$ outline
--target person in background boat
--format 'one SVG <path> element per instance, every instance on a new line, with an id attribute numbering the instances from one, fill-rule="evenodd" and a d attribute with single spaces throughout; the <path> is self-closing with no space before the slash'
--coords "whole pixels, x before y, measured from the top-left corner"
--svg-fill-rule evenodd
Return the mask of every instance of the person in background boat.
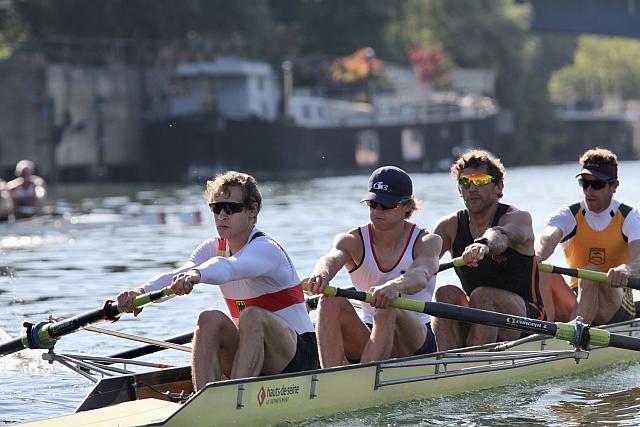
<path id="1" fill-rule="evenodd" d="M 412 181 L 408 174 L 397 167 L 385 166 L 374 171 L 369 179 L 368 192 L 361 201 L 368 204 L 370 223 L 335 236 L 332 247 L 328 253 L 318 260 L 312 273 L 307 279 L 309 290 L 316 294 L 320 294 L 342 267 L 346 267 L 356 289 L 371 292 L 373 296 L 370 304 L 363 303 L 363 321 L 346 298 L 322 296 L 320 300 L 317 324 L 317 333 L 320 357 L 322 367 L 331 367 L 360 361 L 365 362 L 432 352 L 436 349 L 435 342 L 428 315 L 389 308 L 389 304 L 398 296 L 427 301 L 431 301 L 435 285 L 441 239 L 409 221 L 410 215 L 419 208 L 419 201 L 413 197 Z"/>
<path id="2" fill-rule="evenodd" d="M 7 182 L 0 178 L 0 222 L 8 221 L 10 217 L 13 213 L 13 202 L 10 194 L 7 188 Z"/>
<path id="3" fill-rule="evenodd" d="M 609 150 L 597 148 L 586 151 L 579 159 L 581 169 L 576 177 L 584 195 L 582 201 L 559 209 L 547 218 L 543 231 L 536 240 L 536 254 L 539 261 L 547 260 L 560 242 L 569 267 L 607 272 L 607 284 L 572 278 L 568 287 L 563 277 L 559 274 L 541 273 L 541 284 L 545 305 L 553 310 L 554 320 L 569 321 L 580 315 L 584 323 L 599 324 L 613 323 L 635 318 L 635 309 L 631 289 L 623 287 L 628 277 L 640 269 L 640 214 L 637 210 L 614 199 L 614 195 L 619 186 L 617 156 Z"/>
<path id="4" fill-rule="evenodd" d="M 503 196 L 505 171 L 502 162 L 484 150 L 473 150 L 461 155 L 451 167 L 451 173 L 458 184 L 458 191 L 464 202 L 466 209 L 450 214 L 439 221 L 434 230 L 443 240 L 441 255 L 450 250 L 453 258 L 461 256 L 465 262 L 464 266 L 454 268 L 462 287 L 450 284 L 437 288 L 435 295 L 435 301 L 538 319 L 545 319 L 545 314 L 539 289 L 537 264 L 534 254 L 534 235 L 530 213 L 500 202 Z M 434 329 L 439 351 L 500 341 L 517 339 L 521 333 L 516 331 L 460 322 L 442 318 L 434 318 Z"/>
<path id="5" fill-rule="evenodd" d="M 40 213 L 42 209 L 44 200 L 46 196 L 46 184 L 44 179 L 34 174 L 35 170 L 35 163 L 29 160 L 21 160 L 16 164 L 15 171 L 16 178 L 7 184 L 7 188 L 12 198 L 15 218 L 20 219 L 29 218 Z"/>
<path id="6" fill-rule="evenodd" d="M 133 299 L 138 295 L 170 286 L 176 295 L 190 294 L 193 285 L 199 283 L 218 285 L 232 317 L 219 310 L 203 311 L 198 318 L 193 341 L 192 372 L 194 387 L 197 392 L 208 383 L 226 378 L 240 378 L 256 376 L 260 374 L 275 374 L 315 369 L 319 366 L 315 333 L 306 308 L 302 286 L 295 268 L 286 252 L 279 244 L 256 227 L 257 218 L 262 205 L 262 198 L 255 179 L 247 174 L 231 171 L 208 181 L 205 195 L 213 214 L 219 237 L 206 240 L 196 248 L 187 263 L 175 270 L 155 277 L 142 286 L 118 295 L 118 307 L 127 312 L 140 313 L 132 307 Z"/>

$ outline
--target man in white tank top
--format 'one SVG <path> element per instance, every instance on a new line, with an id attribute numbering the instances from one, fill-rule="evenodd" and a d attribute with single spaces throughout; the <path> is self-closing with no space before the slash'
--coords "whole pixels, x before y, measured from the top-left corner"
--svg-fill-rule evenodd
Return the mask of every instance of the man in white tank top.
<path id="1" fill-rule="evenodd" d="M 195 391 L 199 390 L 207 384 L 225 378 L 240 378 L 314 369 L 318 367 L 317 343 L 312 323 L 307 312 L 302 287 L 296 270 L 282 247 L 255 227 L 262 199 L 254 178 L 246 174 L 235 172 L 228 172 L 208 182 L 206 196 L 213 214 L 219 237 L 206 240 L 197 247 L 187 263 L 175 270 L 155 277 L 142 286 L 118 295 L 118 306 L 122 311 L 140 313 L 131 306 L 134 298 L 143 293 L 161 289 L 169 284 L 176 295 L 190 294 L 193 285 L 200 282 L 219 286 L 231 316 L 217 310 L 204 311 L 199 315 L 193 341 L 192 374 Z"/>
<path id="2" fill-rule="evenodd" d="M 308 280 L 310 292 L 321 293 L 342 267 L 347 267 L 355 288 L 373 293 L 371 304 L 363 304 L 364 320 L 360 318 L 347 299 L 323 296 L 320 301 L 316 333 L 322 367 L 330 367 L 358 361 L 365 362 L 432 352 L 436 350 L 434 337 L 429 324 L 429 317 L 418 313 L 389 308 L 389 304 L 398 296 L 431 301 L 435 286 L 435 275 L 438 271 L 441 240 L 439 236 L 426 232 L 408 220 L 413 211 L 418 210 L 418 201 L 413 198 L 412 183 L 408 174 L 397 167 L 387 166 L 375 170 L 369 180 L 369 191 L 362 200 L 368 204 L 371 222 L 367 225 L 336 235 L 331 250 L 318 261 Z"/>

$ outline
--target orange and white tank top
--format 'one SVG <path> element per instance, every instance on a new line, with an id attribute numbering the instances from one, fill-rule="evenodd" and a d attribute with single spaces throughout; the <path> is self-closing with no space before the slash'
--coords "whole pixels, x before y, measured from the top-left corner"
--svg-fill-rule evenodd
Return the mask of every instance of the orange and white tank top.
<path id="1" fill-rule="evenodd" d="M 353 270 L 349 272 L 352 282 L 355 288 L 361 291 L 368 291 L 371 287 L 383 284 L 389 280 L 396 278 L 408 270 L 413 261 L 413 249 L 422 229 L 413 224 L 411 233 L 404 246 L 403 251 L 390 270 L 385 271 L 381 269 L 372 242 L 371 237 L 372 223 L 358 228 L 363 242 L 363 258 L 361 264 Z M 426 287 L 417 293 L 413 294 L 402 294 L 401 297 L 417 300 L 431 302 L 436 282 L 434 275 L 429 281 Z M 374 309 L 368 303 L 362 303 L 364 321 L 371 324 L 372 322 Z M 430 319 L 429 315 L 421 313 L 416 313 L 426 324 Z"/>

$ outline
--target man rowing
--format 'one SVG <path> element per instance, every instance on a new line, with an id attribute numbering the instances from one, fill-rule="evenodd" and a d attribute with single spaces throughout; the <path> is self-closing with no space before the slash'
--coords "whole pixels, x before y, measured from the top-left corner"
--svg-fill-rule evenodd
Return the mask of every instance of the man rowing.
<path id="1" fill-rule="evenodd" d="M 176 296 L 190 293 L 193 285 L 201 282 L 219 286 L 231 316 L 217 310 L 203 311 L 198 318 L 193 341 L 192 376 L 195 390 L 201 390 L 207 383 L 224 378 L 239 378 L 314 369 L 318 367 L 317 343 L 314 330 L 306 309 L 302 287 L 297 273 L 288 255 L 279 244 L 256 227 L 257 217 L 262 204 L 262 198 L 255 179 L 249 175 L 237 172 L 228 172 L 207 183 L 206 198 L 212 211 L 219 237 L 203 241 L 183 266 L 175 270 L 155 277 L 142 286 L 118 295 L 118 307 L 127 312 L 140 313 L 132 307 L 132 300 L 138 295 L 170 286 Z"/>
<path id="2" fill-rule="evenodd" d="M 547 259 L 561 242 L 567 263 L 571 268 L 580 268 L 607 273 L 607 284 L 572 278 L 568 287 L 562 275 L 541 272 L 541 288 L 544 297 L 545 307 L 549 306 L 554 320 L 567 321 L 581 315 L 584 323 L 595 324 L 615 323 L 636 317 L 631 290 L 623 288 L 629 276 L 640 269 L 640 215 L 638 211 L 614 199 L 614 194 L 619 186 L 617 156 L 609 150 L 597 148 L 588 150 L 579 159 L 581 170 L 576 177 L 584 195 L 583 200 L 552 213 L 546 221 L 542 234 L 536 239 L 536 254 L 540 261 Z"/>
<path id="3" fill-rule="evenodd" d="M 342 267 L 346 267 L 356 289 L 371 292 L 373 296 L 370 304 L 363 303 L 363 321 L 359 317 L 354 308 L 346 298 L 322 296 L 320 301 L 317 325 L 317 333 L 320 357 L 322 367 L 332 367 L 347 363 L 366 362 L 404 356 L 434 352 L 436 347 L 428 315 L 389 308 L 391 301 L 399 296 L 431 302 L 435 284 L 441 239 L 408 220 L 411 214 L 418 209 L 419 203 L 413 196 L 412 180 L 407 173 L 397 167 L 385 166 L 374 171 L 369 180 L 368 191 L 362 200 L 369 208 L 370 223 L 335 236 L 332 247 L 329 252 L 318 260 L 308 280 L 309 290 L 314 293 L 321 293 Z"/>
<path id="4" fill-rule="evenodd" d="M 528 212 L 499 202 L 503 195 L 505 170 L 501 161 L 484 150 L 472 150 L 462 155 L 451 167 L 451 173 L 458 183 L 458 191 L 464 202 L 466 209 L 453 213 L 439 221 L 434 230 L 442 239 L 441 255 L 450 250 L 452 257 L 462 257 L 465 263 L 463 267 L 455 267 L 455 271 L 460 280 L 462 288 L 454 285 L 447 285 L 437 288 L 435 295 L 436 301 L 538 319 L 544 319 L 545 315 L 538 286 L 538 271 L 534 253 L 534 237 L 531 217 Z M 439 318 L 433 321 L 439 351 L 519 338 L 520 332 Z"/>
<path id="5" fill-rule="evenodd" d="M 7 184 L 4 180 L 0 178 L 0 222 L 8 221 L 13 214 L 13 202 L 9 192 L 7 189 L 6 184 Z"/>

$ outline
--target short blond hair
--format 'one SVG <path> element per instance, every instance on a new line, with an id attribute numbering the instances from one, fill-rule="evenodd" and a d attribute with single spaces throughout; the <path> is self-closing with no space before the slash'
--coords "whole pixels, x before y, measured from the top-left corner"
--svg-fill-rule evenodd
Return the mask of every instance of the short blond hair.
<path id="1" fill-rule="evenodd" d="M 229 197 L 231 191 L 231 187 L 237 187 L 241 189 L 243 193 L 243 202 L 246 207 L 255 207 L 259 213 L 261 208 L 262 198 L 256 179 L 251 175 L 235 171 L 229 171 L 225 173 L 216 175 L 213 180 L 209 180 L 206 185 L 205 196 L 207 203 L 211 203 L 215 194 L 222 194 Z"/>

